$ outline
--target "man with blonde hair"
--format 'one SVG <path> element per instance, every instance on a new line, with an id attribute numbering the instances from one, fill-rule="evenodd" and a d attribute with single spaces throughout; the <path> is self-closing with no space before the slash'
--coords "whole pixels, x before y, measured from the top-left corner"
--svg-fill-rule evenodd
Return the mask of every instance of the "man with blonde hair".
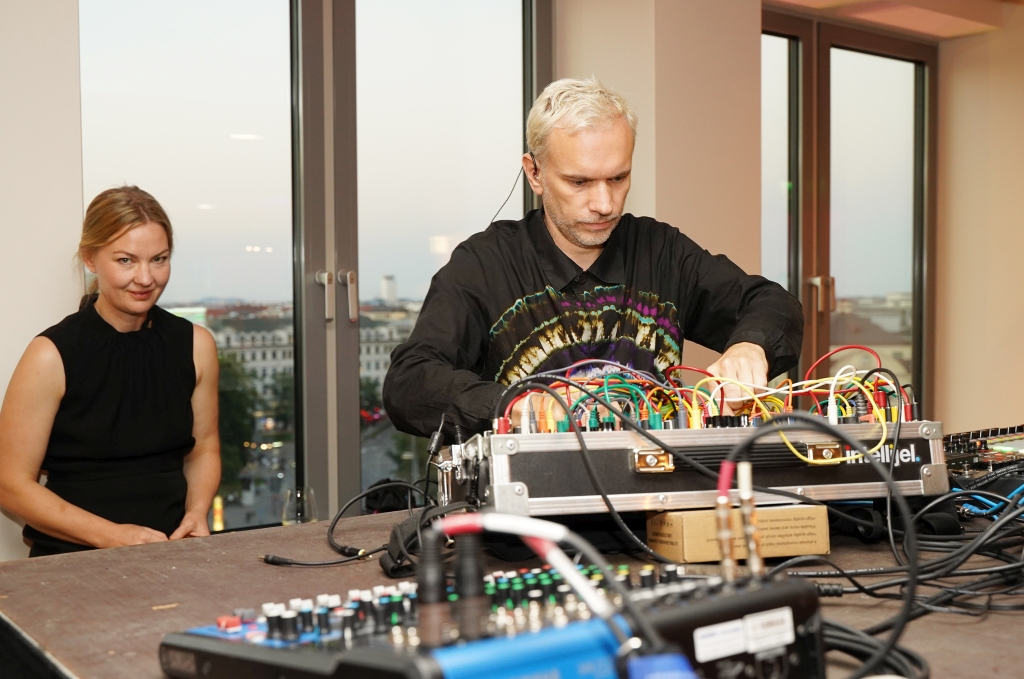
<path id="1" fill-rule="evenodd" d="M 530 374 L 569 367 L 584 359 L 605 359 L 657 374 L 681 362 L 684 338 L 724 353 L 709 370 L 716 375 L 758 385 L 796 365 L 801 347 L 803 319 L 799 302 L 778 285 L 759 276 L 750 276 L 722 255 L 712 256 L 675 228 L 650 218 L 624 214 L 638 119 L 626 100 L 594 80 L 563 79 L 550 84 L 534 103 L 527 120 L 527 152 L 522 159 L 523 171 L 543 206 L 518 221 L 499 221 L 462 243 L 433 279 L 411 339 L 394 351 L 383 394 L 386 409 L 398 430 L 425 436 L 437 428 L 443 413 L 448 429 L 457 424 L 470 433 L 490 428 L 494 407 L 507 385 Z M 730 385 L 725 395 L 738 400 L 740 392 Z M 601 370 L 590 363 L 582 371 Z"/>

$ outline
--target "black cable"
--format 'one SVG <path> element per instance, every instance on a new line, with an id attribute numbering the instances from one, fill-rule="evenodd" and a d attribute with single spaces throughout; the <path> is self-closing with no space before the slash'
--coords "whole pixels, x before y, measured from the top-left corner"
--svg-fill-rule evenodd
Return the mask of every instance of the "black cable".
<path id="1" fill-rule="evenodd" d="M 839 651 L 861 660 L 871 655 L 881 645 L 878 641 L 856 629 L 832 620 L 822 620 L 822 630 L 826 651 Z M 926 660 L 918 654 L 903 647 L 895 647 L 878 669 L 912 679 L 927 679 L 930 675 L 930 669 Z"/>
<path id="2" fill-rule="evenodd" d="M 894 372 L 886 368 L 878 367 L 867 372 L 862 378 L 862 383 L 867 383 L 874 374 L 885 374 L 889 377 L 893 384 L 898 404 L 893 436 L 892 451 L 889 463 L 889 471 L 891 475 L 894 471 L 896 458 L 898 454 L 900 429 L 904 416 L 904 403 L 900 383 Z M 886 522 L 890 547 L 896 562 L 902 565 L 905 563 L 902 557 L 898 552 L 892 528 L 891 492 L 887 488 L 886 501 Z M 883 416 L 888 418 L 889 413 L 883 411 Z"/>
<path id="3" fill-rule="evenodd" d="M 662 652 L 667 645 L 663 638 L 646 616 L 640 612 L 630 597 L 630 593 L 623 584 L 613 577 L 609 577 L 604 581 L 619 594 L 622 600 L 622 607 L 634 621 L 636 628 L 634 632 L 649 642 L 651 652 Z M 609 564 L 592 544 L 571 530 L 567 530 L 564 541 L 570 544 L 594 564 L 599 567 L 602 573 L 607 573 L 611 570 Z"/>
<path id="4" fill-rule="evenodd" d="M 407 482 L 401 481 L 394 481 L 374 486 L 352 497 L 335 515 L 332 520 L 328 529 L 328 542 L 332 549 L 343 555 L 350 556 L 355 556 L 360 552 L 359 548 L 341 545 L 334 539 L 334 531 L 343 514 L 356 502 L 374 492 L 390 487 L 405 487 L 423 495 L 425 502 L 427 502 L 428 498 L 425 492 L 416 486 Z"/>
<path id="5" fill-rule="evenodd" d="M 604 406 L 625 425 L 706 477 L 717 483 L 718 473 L 668 445 L 617 410 L 594 392 L 574 383 L 572 387 L 593 398 L 596 403 Z M 675 563 L 652 550 L 632 533 L 618 514 L 597 478 L 590 461 L 590 456 L 577 422 L 570 416 L 570 424 L 581 446 L 581 456 L 592 483 L 601 496 L 614 522 L 626 535 L 646 553 L 660 563 Z M 807 427 L 785 424 L 777 424 L 779 420 L 800 420 L 830 435 L 838 431 L 819 418 L 801 413 L 790 413 L 774 420 L 766 420 L 758 430 L 765 428 L 769 422 L 773 422 L 772 432 L 794 431 L 805 431 Z M 562 374 L 538 374 L 523 378 L 507 388 L 495 404 L 494 419 L 498 419 L 502 404 L 518 392 L 528 388 L 540 388 L 537 379 L 566 379 Z M 754 490 L 795 500 L 802 503 L 826 506 L 828 512 L 839 515 L 847 520 L 874 528 L 874 524 L 848 515 L 824 503 L 787 491 L 754 485 Z M 840 438 L 852 448 L 861 450 L 866 459 L 878 469 L 885 469 L 865 451 L 860 443 L 840 432 Z M 543 385 L 543 391 L 553 394 L 565 412 L 569 414 L 569 409 L 560 396 L 550 387 Z"/>
<path id="6" fill-rule="evenodd" d="M 338 544 L 333 535 L 338 523 L 344 513 L 354 503 L 373 492 L 389 487 L 402 486 L 413 490 L 423 495 L 426 501 L 426 493 L 415 485 L 400 481 L 396 481 L 375 486 L 352 497 L 334 516 L 329 526 L 327 535 L 328 543 L 333 550 L 347 558 L 337 560 L 317 561 L 301 561 L 275 555 L 262 555 L 257 558 L 270 565 L 289 566 L 321 566 L 338 565 L 369 558 L 371 555 L 387 549 L 387 545 L 370 550 L 366 550 L 356 547 Z"/>
<path id="7" fill-rule="evenodd" d="M 500 212 L 505 206 L 518 185 L 519 179 L 523 174 L 523 170 L 522 165 L 518 172 L 515 180 L 513 186 L 505 200 L 495 213 L 490 222 L 493 223 Z"/>
<path id="8" fill-rule="evenodd" d="M 1000 525 L 993 525 L 962 546 L 954 549 L 938 544 L 931 548 L 944 548 L 949 552 L 947 556 L 922 563 L 917 585 L 941 590 L 937 594 L 916 598 L 910 618 L 915 619 L 931 612 L 944 612 L 976 615 L 992 610 L 1024 610 L 1024 606 L 1016 604 L 994 604 L 991 597 L 1002 594 L 1019 595 L 1024 575 L 1024 564 L 1017 556 L 984 548 L 1008 531 Z M 906 567 L 879 568 L 856 571 L 844 571 L 831 564 L 836 571 L 811 573 L 789 572 L 793 576 L 832 577 L 844 577 L 856 586 L 850 591 L 884 599 L 898 599 L 900 595 L 883 593 L 879 590 L 904 586 L 909 578 L 898 578 L 865 586 L 853 579 L 854 573 L 873 576 L 905 571 Z M 959 570 L 959 566 L 975 554 L 984 554 L 1007 562 L 1004 566 Z M 975 491 L 955 491 L 932 501 L 915 516 L 915 521 L 935 504 L 954 497 L 968 495 Z M 800 557 L 786 562 L 773 569 L 773 573 L 810 561 L 828 561 L 814 557 Z M 954 577 L 958 578 L 982 574 L 991 576 L 955 586 L 944 583 L 941 579 Z M 893 626 L 896 618 L 891 618 L 866 630 L 871 633 L 878 633 Z M 1010 525 L 1024 512 L 1024 508 L 1019 508 L 1012 513 L 1001 516 L 1000 523 Z M 965 600 L 984 596 L 987 600 L 982 606 Z M 988 589 L 1006 583 L 1011 584 L 999 590 Z M 1016 532 L 1019 528 L 1011 526 L 1010 531 Z"/>
<path id="9" fill-rule="evenodd" d="M 386 545 L 368 551 L 364 550 L 360 550 L 359 554 L 336 560 L 318 561 L 304 561 L 291 559 L 274 555 L 264 555 L 256 558 L 270 565 L 281 566 L 301 566 L 314 567 L 340 565 L 356 561 L 364 560 L 375 554 L 387 549 Z"/>
<path id="10" fill-rule="evenodd" d="M 933 579 L 949 577 L 959 577 L 991 571 L 1012 572 L 1021 568 L 1021 564 L 1008 555 L 991 552 L 997 541 L 1020 531 L 1020 526 L 1006 527 L 1010 523 L 1018 520 L 1020 512 L 1008 513 L 1013 503 L 1008 503 L 997 527 L 991 527 L 963 547 L 951 547 L 946 544 L 966 540 L 965 536 L 936 536 L 923 542 L 929 551 L 948 551 L 946 555 L 920 565 L 929 569 L 925 577 L 919 577 L 917 560 L 918 542 L 915 532 L 916 522 L 925 514 L 923 510 L 915 516 L 910 516 L 909 508 L 892 483 L 891 475 L 885 474 L 890 505 L 895 496 L 907 531 L 891 530 L 891 518 L 889 524 L 889 535 L 902 535 L 905 541 L 909 563 L 893 569 L 873 569 L 859 573 L 865 575 L 880 575 L 886 572 L 906 572 L 908 577 L 868 586 L 852 580 L 856 586 L 854 591 L 864 590 L 867 594 L 884 598 L 898 598 L 903 600 L 904 604 L 899 613 L 885 623 L 885 629 L 892 628 L 894 632 L 886 643 L 878 648 L 868 659 L 877 665 L 877 657 L 884 656 L 886 647 L 892 647 L 913 611 L 915 617 L 935 609 L 935 605 L 926 600 L 920 605 L 915 591 L 918 584 L 933 587 L 944 587 L 940 584 L 927 584 Z M 617 416 L 623 424 L 708 478 L 717 479 L 716 473 L 668 446 L 617 411 L 592 391 L 575 383 L 571 386 L 588 395 L 597 403 L 604 406 Z M 563 371 L 551 371 L 544 375 L 533 375 L 511 385 L 503 394 L 495 410 L 495 417 L 499 416 L 501 403 L 505 402 L 509 396 L 540 379 L 567 381 Z M 1005 566 L 986 569 L 973 569 L 962 571 L 957 568 L 974 554 L 985 554 L 1014 562 Z M 815 428 L 827 431 L 827 425 L 822 420 L 799 413 L 792 413 L 777 419 L 775 424 L 769 428 L 773 433 L 798 428 L 776 424 L 780 420 L 800 420 Z M 884 466 L 864 451 L 860 443 L 848 440 L 845 436 L 841 436 L 845 443 L 865 456 L 867 462 L 884 471 Z M 755 487 L 760 492 L 766 492 L 791 498 L 809 504 L 823 504 L 804 497 L 778 490 Z M 837 514 L 859 525 L 873 527 L 872 523 L 851 517 L 833 507 L 829 507 L 830 513 Z M 899 595 L 880 594 L 877 589 L 901 586 L 904 591 Z M 947 604 L 957 593 L 946 587 L 942 599 L 935 601 Z M 849 577 L 850 572 L 820 573 L 829 577 Z M 946 496 L 935 499 L 926 509 L 950 497 Z M 898 427 L 903 415 L 902 406 L 895 421 Z M 896 452 L 899 432 L 897 428 L 893 447 Z M 863 674 L 870 670 L 870 664 L 865 666 L 858 671 Z M 980 494 L 976 491 L 959 493 L 963 495 Z M 628 372 L 639 374 L 644 373 L 623 367 Z M 955 601 L 950 605 L 973 605 Z M 992 593 L 983 592 L 974 596 L 987 596 Z M 983 584 L 970 583 L 970 586 L 987 586 Z M 1001 498 L 993 493 L 987 497 Z M 987 603 L 986 610 L 994 610 Z"/>
<path id="11" fill-rule="evenodd" d="M 717 483 L 718 473 L 663 442 L 648 431 L 616 409 L 594 392 L 573 382 L 572 387 L 589 396 L 598 404 L 604 406 L 626 426 L 645 438 L 658 448 L 667 452 L 713 482 Z M 829 513 L 859 525 L 869 528 L 876 528 L 873 523 L 849 515 L 823 502 L 783 490 L 754 485 L 753 490 L 786 498 L 805 504 L 825 506 Z M 531 386 L 537 379 L 556 379 L 562 381 L 566 379 L 563 371 L 559 373 L 552 372 L 540 373 L 522 378 L 505 389 L 495 405 L 493 418 L 498 419 L 501 410 L 501 406 L 519 391 Z M 798 419 L 811 423 L 812 416 L 799 413 L 787 413 L 782 419 Z M 627 368 L 612 362 L 594 359 L 593 362 L 618 365 L 628 372 L 646 377 L 648 373 Z M 806 427 L 788 427 L 776 424 L 776 431 L 806 431 Z M 832 430 L 822 430 L 830 434 Z M 659 561 L 665 559 L 659 555 Z"/>
<path id="12" fill-rule="evenodd" d="M 757 439 L 774 433 L 783 428 L 775 422 L 797 420 L 838 438 L 852 450 L 858 451 L 882 478 L 891 491 L 906 527 L 905 541 L 908 559 L 908 581 L 904 589 L 903 605 L 894 619 L 891 633 L 884 643 L 851 675 L 849 679 L 860 679 L 878 668 L 885 657 L 896 645 L 909 619 L 914 603 L 918 568 L 917 559 L 917 542 L 912 520 L 913 515 L 905 499 L 895 485 L 895 481 L 882 464 L 866 451 L 863 445 L 839 429 L 830 425 L 817 417 L 793 412 L 777 418 L 770 418 L 730 451 L 726 459 L 735 462 L 742 454 L 747 453 Z"/>
<path id="13" fill-rule="evenodd" d="M 409 543 L 413 535 L 416 535 L 417 543 L 421 544 L 422 529 L 429 521 L 453 512 L 465 510 L 472 511 L 476 508 L 466 502 L 454 502 L 440 507 L 436 505 L 425 508 L 421 513 L 417 524 L 415 533 L 411 533 L 403 536 L 396 526 L 395 530 L 399 537 L 399 545 L 402 556 L 412 564 L 418 563 L 412 557 L 412 552 L 409 551 Z"/>
<path id="14" fill-rule="evenodd" d="M 575 418 L 569 417 L 570 425 L 576 437 L 580 447 L 581 458 L 591 483 L 604 502 L 616 526 L 639 548 L 653 558 L 662 563 L 676 563 L 654 551 L 634 534 L 625 523 L 613 505 L 593 466 L 592 460 L 581 429 Z M 541 390 L 552 396 L 560 407 L 568 414 L 569 406 L 563 398 L 552 388 L 544 384 L 537 384 L 523 383 L 523 386 Z"/>

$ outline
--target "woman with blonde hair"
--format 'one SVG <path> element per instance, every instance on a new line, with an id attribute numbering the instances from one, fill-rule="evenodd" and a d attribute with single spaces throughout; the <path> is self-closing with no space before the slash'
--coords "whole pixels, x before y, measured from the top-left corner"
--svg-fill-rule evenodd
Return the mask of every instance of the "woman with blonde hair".
<path id="1" fill-rule="evenodd" d="M 207 512 L 220 480 L 216 347 L 210 332 L 155 306 L 169 279 L 173 234 L 168 216 L 153 197 L 137 187 L 127 186 L 103 191 L 88 205 L 78 254 L 84 266 L 95 275 L 79 310 L 39 335 L 29 345 L 11 378 L 0 414 L 0 506 L 25 520 L 24 536 L 32 543 L 31 557 L 90 549 L 130 545 L 208 535 Z M 45 485 L 39 481 L 43 469 L 47 477 Z"/>

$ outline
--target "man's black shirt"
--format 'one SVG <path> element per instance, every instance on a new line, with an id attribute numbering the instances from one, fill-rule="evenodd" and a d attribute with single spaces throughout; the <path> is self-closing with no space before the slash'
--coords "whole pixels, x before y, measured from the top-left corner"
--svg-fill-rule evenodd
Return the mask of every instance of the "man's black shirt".
<path id="1" fill-rule="evenodd" d="M 448 429 L 453 423 L 473 432 L 489 428 L 496 403 L 509 383 L 534 373 L 566 367 L 588 358 L 606 359 L 658 374 L 681 362 L 684 338 L 720 352 L 738 342 L 751 342 L 764 348 L 772 377 L 797 365 L 802 338 L 803 318 L 799 302 L 775 282 L 747 274 L 723 255 L 711 255 L 675 228 L 650 218 L 623 215 L 595 263 L 585 272 L 557 247 L 545 226 L 542 210 L 530 211 L 522 221 L 499 221 L 462 243 L 433 278 L 410 340 L 395 349 L 383 388 L 384 406 L 397 429 L 425 437 L 438 428 L 443 413 Z"/>

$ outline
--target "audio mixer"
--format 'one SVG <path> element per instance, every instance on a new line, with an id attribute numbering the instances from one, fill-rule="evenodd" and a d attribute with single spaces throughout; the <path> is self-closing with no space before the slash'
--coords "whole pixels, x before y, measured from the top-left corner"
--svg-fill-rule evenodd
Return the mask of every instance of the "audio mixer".
<path id="1" fill-rule="evenodd" d="M 427 529 L 416 580 L 339 594 L 320 594 L 236 610 L 205 626 L 164 637 L 159 660 L 169 677 L 266 677 L 271 678 L 326 677 L 436 679 L 559 677 L 563 679 L 596 679 L 650 675 L 621 670 L 625 652 L 646 645 L 653 635 L 674 651 L 653 659 L 677 658 L 674 672 L 663 677 L 721 679 L 750 676 L 763 679 L 824 678 L 824 655 L 817 589 L 806 580 L 781 578 L 698 579 L 683 577 L 675 567 L 575 566 L 557 548 L 546 555 L 559 566 L 481 573 L 480 534 L 457 535 L 454 574 L 446 573 L 438 530 Z M 444 520 L 450 523 L 480 521 L 480 514 Z M 504 516 L 511 521 L 537 521 Z"/>
<path id="2" fill-rule="evenodd" d="M 434 648 L 426 644 L 419 614 L 415 582 L 357 591 L 265 604 L 254 610 L 238 610 L 217 619 L 216 623 L 165 637 L 159 655 L 164 672 L 173 677 L 446 677 L 523 677 L 560 667 L 560 677 L 614 677 L 617 645 L 605 622 L 593 616 L 554 570 L 537 568 L 489 574 L 483 582 L 490 612 L 481 639 L 460 641 L 458 624 L 432 630 L 448 637 Z M 719 672 L 752 667 L 760 678 L 824 677 L 817 596 L 814 586 L 799 579 L 727 587 L 716 578 L 703 582 L 673 578 L 674 570 L 656 571 L 650 567 L 633 574 L 622 568 L 606 573 L 590 568 L 583 571 L 601 592 L 603 579 L 610 576 L 630 583 L 633 600 L 641 603 L 663 635 L 685 651 L 701 677 L 743 676 Z M 458 596 L 453 582 L 446 586 L 451 620 L 457 620 Z"/>

